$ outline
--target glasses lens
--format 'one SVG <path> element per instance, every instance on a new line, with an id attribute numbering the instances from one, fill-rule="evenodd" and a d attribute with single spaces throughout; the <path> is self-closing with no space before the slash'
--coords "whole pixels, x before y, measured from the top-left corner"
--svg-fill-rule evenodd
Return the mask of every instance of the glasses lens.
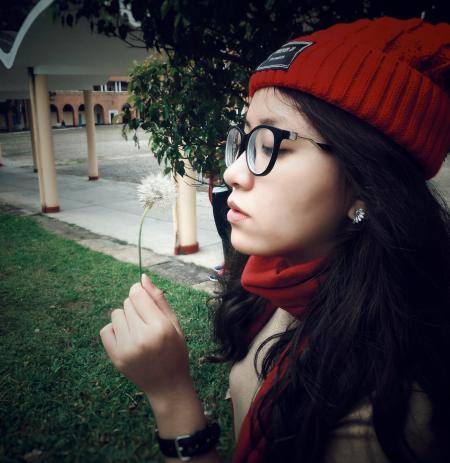
<path id="1" fill-rule="evenodd" d="M 260 128 L 253 132 L 249 140 L 247 150 L 247 158 L 250 169 L 257 174 L 264 172 L 267 168 L 270 162 L 272 156 L 274 144 L 274 135 L 271 130 L 264 128 Z"/>
<path id="2" fill-rule="evenodd" d="M 225 150 L 225 162 L 227 167 L 231 165 L 235 161 L 238 156 L 241 144 L 242 138 L 240 131 L 236 128 L 231 128 L 228 133 Z"/>

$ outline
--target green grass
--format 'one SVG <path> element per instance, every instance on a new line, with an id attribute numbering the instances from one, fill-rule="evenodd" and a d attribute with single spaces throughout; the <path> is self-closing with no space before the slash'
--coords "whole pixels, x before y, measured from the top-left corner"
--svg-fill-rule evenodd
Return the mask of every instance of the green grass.
<path id="1" fill-rule="evenodd" d="M 108 322 L 111 308 L 121 307 L 131 285 L 138 280 L 138 266 L 119 262 L 111 257 L 86 249 L 74 242 L 52 234 L 39 227 L 32 219 L 0 213 L 0 461 L 7 463 L 29 461 L 56 462 L 156 462 L 163 461 L 153 436 L 154 422 L 148 402 L 133 385 L 114 369 L 103 348 L 98 332 Z M 219 451 L 225 461 L 229 461 L 232 447 L 232 423 L 230 405 L 224 398 L 228 382 L 226 367 L 201 363 L 200 358 L 211 349 L 206 302 L 209 295 L 148 272 L 158 286 L 165 291 L 169 302 L 177 313 L 189 344 L 193 377 L 204 406 L 222 426 L 222 436 Z M 42 452 L 36 460 L 26 455 L 34 450 Z"/>

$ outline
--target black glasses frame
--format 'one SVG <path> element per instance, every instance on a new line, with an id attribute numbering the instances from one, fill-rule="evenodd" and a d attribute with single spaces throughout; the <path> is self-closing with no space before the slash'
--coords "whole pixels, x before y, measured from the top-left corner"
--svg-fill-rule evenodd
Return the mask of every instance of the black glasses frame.
<path id="1" fill-rule="evenodd" d="M 255 127 L 247 134 L 238 126 L 232 126 L 227 133 L 229 134 L 231 130 L 236 129 L 240 132 L 242 139 L 236 159 L 245 151 L 247 150 L 248 143 L 251 136 L 256 130 L 264 128 L 270 130 L 274 136 L 274 144 L 271 156 L 271 158 L 267 167 L 262 173 L 256 173 L 251 167 L 246 153 L 246 162 L 249 169 L 254 176 L 264 176 L 271 172 L 279 153 L 279 149 L 282 141 L 285 139 L 291 140 L 304 139 L 309 141 L 319 148 L 325 151 L 332 151 L 332 146 L 328 144 L 316 142 L 315 140 L 307 137 L 301 136 L 295 132 L 288 131 L 267 125 L 259 125 Z"/>

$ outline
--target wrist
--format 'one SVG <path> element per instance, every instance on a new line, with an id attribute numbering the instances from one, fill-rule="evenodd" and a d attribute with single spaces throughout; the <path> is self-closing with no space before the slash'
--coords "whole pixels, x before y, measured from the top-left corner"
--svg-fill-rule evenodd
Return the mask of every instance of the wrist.
<path id="1" fill-rule="evenodd" d="M 193 387 L 169 391 L 160 397 L 148 396 L 149 400 L 160 436 L 164 438 L 174 438 L 179 435 L 190 434 L 201 429 L 206 425 L 207 421 L 205 417 L 202 404 L 198 396 Z"/>
<path id="2" fill-rule="evenodd" d="M 190 461 L 191 459 L 200 457 L 203 462 L 203 457 L 210 455 L 218 443 L 220 435 L 220 428 L 218 423 L 208 422 L 205 427 L 192 434 L 178 436 L 174 439 L 165 439 L 160 437 L 158 430 L 156 430 L 156 436 L 161 452 L 167 457 L 180 459 L 183 461 Z M 211 461 L 209 457 L 206 461 Z"/>

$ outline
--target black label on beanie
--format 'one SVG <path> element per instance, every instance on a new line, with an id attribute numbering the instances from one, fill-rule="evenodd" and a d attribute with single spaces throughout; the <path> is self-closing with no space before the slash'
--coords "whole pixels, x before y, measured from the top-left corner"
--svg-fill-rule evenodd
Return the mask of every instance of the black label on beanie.
<path id="1" fill-rule="evenodd" d="M 273 53 L 262 63 L 256 68 L 256 71 L 268 70 L 275 69 L 279 69 L 288 70 L 290 66 L 296 57 L 303 51 L 315 42 L 310 42 L 302 41 L 300 42 L 294 41 L 285 44 L 278 50 Z"/>

